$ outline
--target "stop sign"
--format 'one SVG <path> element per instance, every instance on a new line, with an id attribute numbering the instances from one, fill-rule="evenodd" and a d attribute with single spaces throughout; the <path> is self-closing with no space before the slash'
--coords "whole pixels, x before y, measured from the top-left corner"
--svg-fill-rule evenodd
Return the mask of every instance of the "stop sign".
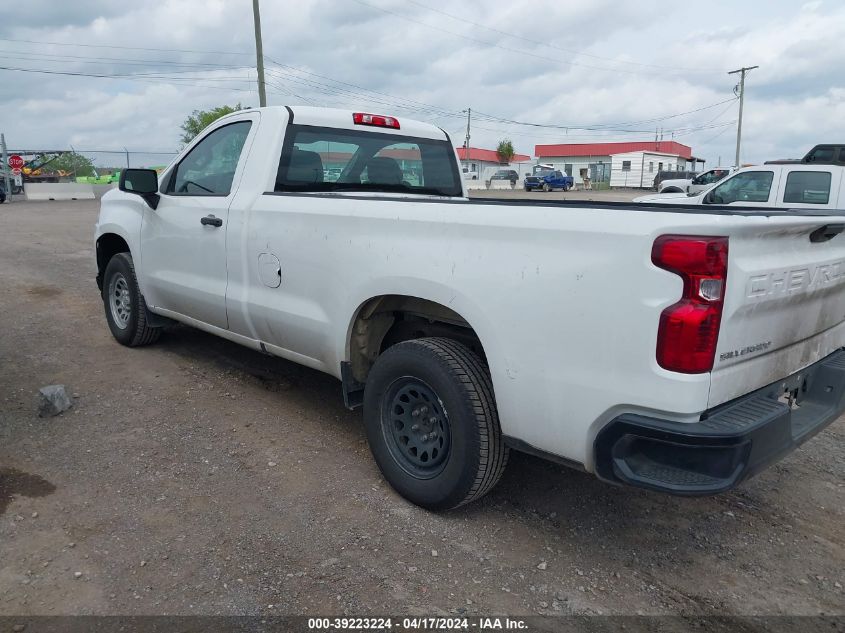
<path id="1" fill-rule="evenodd" d="M 23 158 L 19 155 L 11 155 L 8 160 L 8 164 L 10 168 L 15 169 L 20 169 L 24 166 L 24 162 Z"/>

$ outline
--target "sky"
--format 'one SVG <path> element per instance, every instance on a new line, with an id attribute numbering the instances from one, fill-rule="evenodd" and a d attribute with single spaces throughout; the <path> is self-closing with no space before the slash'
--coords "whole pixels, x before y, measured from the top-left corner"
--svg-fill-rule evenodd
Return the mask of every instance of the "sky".
<path id="1" fill-rule="evenodd" d="M 533 155 L 535 143 L 654 140 L 655 134 L 687 144 L 711 166 L 733 164 L 738 106 L 734 91 L 739 76 L 727 72 L 745 66 L 760 66 L 747 74 L 741 163 L 757 163 L 768 159 L 801 157 L 815 143 L 845 141 L 845 1 L 825 0 L 802 3 L 783 0 L 710 1 L 694 3 L 600 0 L 587 2 L 478 0 L 468 3 L 439 0 L 304 0 L 285 2 L 263 0 L 261 14 L 269 105 L 324 105 L 430 121 L 448 132 L 457 146 L 464 143 L 467 108 L 473 109 L 470 146 L 494 149 L 501 139 L 511 139 L 517 152 Z M 0 127 L 10 148 L 174 152 L 179 149 L 180 125 L 192 111 L 227 104 L 258 105 L 254 32 L 251 0 L 137 0 L 127 3 L 104 0 L 0 0 L 0 109 Z"/>

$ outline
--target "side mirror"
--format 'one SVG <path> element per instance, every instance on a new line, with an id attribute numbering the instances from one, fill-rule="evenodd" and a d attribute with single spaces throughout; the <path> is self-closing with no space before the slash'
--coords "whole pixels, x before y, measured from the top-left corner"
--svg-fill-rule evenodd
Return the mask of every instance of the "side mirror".
<path id="1" fill-rule="evenodd" d="M 126 169 L 121 172 L 119 183 L 119 190 L 141 196 L 148 204 L 152 209 L 156 209 L 159 201 L 157 171 L 148 169 Z"/>

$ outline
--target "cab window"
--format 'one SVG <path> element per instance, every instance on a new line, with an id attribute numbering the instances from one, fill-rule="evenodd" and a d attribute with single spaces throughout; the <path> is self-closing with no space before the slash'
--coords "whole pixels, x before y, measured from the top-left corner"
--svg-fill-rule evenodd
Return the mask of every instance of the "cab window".
<path id="1" fill-rule="evenodd" d="M 768 201 L 771 190 L 774 175 L 773 171 L 751 171 L 739 173 L 714 188 L 708 196 L 709 201 L 716 204 L 730 204 L 734 202 L 744 203 L 749 202 L 755 202 L 759 203 Z"/>
<path id="2" fill-rule="evenodd" d="M 728 174 L 728 170 L 724 169 L 714 169 L 716 170 L 711 170 L 700 175 L 693 180 L 693 184 L 702 185 L 712 184 L 721 180 Z"/>
<path id="3" fill-rule="evenodd" d="M 831 178 L 831 172 L 792 171 L 787 177 L 784 194 L 784 203 L 815 204 L 827 204 L 830 198 Z"/>
<path id="4" fill-rule="evenodd" d="M 222 127 L 212 132 L 196 145 L 174 170 L 171 176 L 165 193 L 176 195 L 205 196 L 225 196 L 229 195 L 242 150 L 251 126 L 251 121 L 240 121 Z"/>
<path id="5" fill-rule="evenodd" d="M 454 151 L 448 141 L 412 137 L 362 130 L 347 130 L 309 126 L 290 125 L 286 131 L 285 142 L 280 158 L 275 186 L 275 192 L 290 191 L 311 192 L 347 191 L 411 193 L 450 196 L 462 196 L 461 182 L 455 177 L 459 170 L 454 160 Z"/>

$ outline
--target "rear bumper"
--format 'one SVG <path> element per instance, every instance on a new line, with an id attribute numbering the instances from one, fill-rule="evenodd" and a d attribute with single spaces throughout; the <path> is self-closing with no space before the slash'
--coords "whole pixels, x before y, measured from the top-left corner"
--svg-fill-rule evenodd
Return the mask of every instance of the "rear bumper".
<path id="1" fill-rule="evenodd" d="M 612 420 L 598 435 L 595 442 L 596 474 L 604 480 L 681 495 L 707 495 L 729 490 L 790 452 L 834 421 L 845 409 L 845 350 L 841 349 L 814 364 L 766 387 L 704 412 L 697 423 L 682 423 L 634 414 L 624 414 Z M 795 401 L 792 407 L 780 397 L 791 393 Z"/>

